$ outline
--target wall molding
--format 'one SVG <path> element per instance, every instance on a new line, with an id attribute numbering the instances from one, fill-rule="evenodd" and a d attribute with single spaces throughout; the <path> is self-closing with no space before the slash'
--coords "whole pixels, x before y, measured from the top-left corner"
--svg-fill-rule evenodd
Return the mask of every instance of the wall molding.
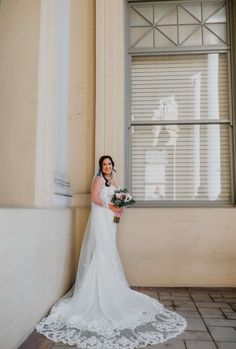
<path id="1" fill-rule="evenodd" d="M 37 122 L 36 155 L 35 184 L 35 197 L 34 204 L 36 207 L 67 206 L 69 199 L 72 195 L 70 187 L 67 185 L 68 181 L 67 176 L 67 121 L 68 77 L 69 71 L 68 66 L 69 58 L 69 29 L 70 7 L 70 0 L 41 0 L 39 57 L 38 80 L 38 99 Z M 63 57 L 60 56 L 60 51 L 63 51 Z M 63 42 L 61 42 L 61 36 L 63 36 Z M 64 96 L 62 102 L 60 96 Z M 56 180 L 59 177 L 61 181 Z"/>
<path id="2" fill-rule="evenodd" d="M 124 87 L 125 63 L 124 17 L 125 0 L 96 0 L 96 118 L 95 141 L 95 157 L 96 165 L 99 158 L 102 154 L 109 154 L 114 158 L 117 170 L 118 181 L 123 184 L 124 178 L 124 99 L 125 91 Z"/>
<path id="3" fill-rule="evenodd" d="M 90 208 L 91 206 L 91 197 L 90 193 L 82 194 L 78 193 L 74 195 L 73 202 L 73 206 L 76 208 Z"/>

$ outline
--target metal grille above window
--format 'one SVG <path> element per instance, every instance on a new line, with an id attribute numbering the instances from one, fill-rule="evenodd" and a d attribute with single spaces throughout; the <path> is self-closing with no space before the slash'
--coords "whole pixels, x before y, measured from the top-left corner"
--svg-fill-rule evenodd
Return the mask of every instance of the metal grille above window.
<path id="1" fill-rule="evenodd" d="M 164 2 L 142 3 L 130 4 L 129 11 L 129 42 L 130 48 L 160 48 L 184 46 L 221 45 L 225 45 L 229 44 L 229 40 L 226 23 L 226 5 L 225 1 L 218 1 L 201 1 L 191 2 L 185 1 L 173 2 Z"/>
<path id="2" fill-rule="evenodd" d="M 130 36 L 132 45 L 129 49 L 130 71 L 128 125 L 128 143 L 129 147 L 128 158 L 128 185 L 138 204 L 147 205 L 178 203 L 212 204 L 233 203 L 232 162 L 232 145 L 233 125 L 231 113 L 230 55 L 228 43 L 226 12 L 226 1 L 162 1 L 143 3 L 131 3 L 129 8 Z"/>

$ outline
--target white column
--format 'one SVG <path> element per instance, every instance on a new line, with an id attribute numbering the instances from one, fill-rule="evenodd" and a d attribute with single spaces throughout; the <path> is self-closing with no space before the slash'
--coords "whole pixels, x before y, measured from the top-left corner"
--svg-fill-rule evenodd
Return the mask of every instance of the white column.
<path id="1" fill-rule="evenodd" d="M 69 63 L 70 17 L 70 0 L 57 0 L 57 14 L 56 37 L 56 74 L 55 81 L 56 119 L 54 143 L 54 205 L 63 205 L 70 204 L 70 198 L 72 194 L 71 192 L 70 185 L 67 178 L 67 153 L 68 117 L 67 119 L 68 111 L 68 107 Z"/>
<path id="2" fill-rule="evenodd" d="M 71 191 L 67 179 L 67 112 L 68 90 L 69 33 L 69 16 L 70 0 L 41 0 L 41 11 L 40 34 L 38 84 L 38 103 L 36 153 L 35 199 L 35 206 L 42 207 L 56 205 L 66 205 L 70 204 Z"/>
<path id="3" fill-rule="evenodd" d="M 96 167 L 98 158 L 103 154 L 110 155 L 114 158 L 115 164 L 118 171 L 119 181 L 122 184 L 124 177 L 124 85 L 125 63 L 124 15 L 125 0 L 96 0 L 96 126 L 95 155 Z"/>

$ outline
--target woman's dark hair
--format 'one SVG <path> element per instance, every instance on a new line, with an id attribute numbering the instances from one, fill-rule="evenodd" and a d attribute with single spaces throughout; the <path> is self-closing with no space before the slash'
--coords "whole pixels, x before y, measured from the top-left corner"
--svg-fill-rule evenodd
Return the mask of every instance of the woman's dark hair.
<path id="1" fill-rule="evenodd" d="M 113 160 L 111 156 L 107 155 L 104 155 L 100 157 L 99 162 L 99 175 L 102 175 L 105 181 L 105 185 L 107 186 L 111 186 L 110 185 L 109 181 L 105 178 L 103 173 L 102 170 L 103 161 L 106 159 L 109 159 L 111 161 L 112 165 L 112 171 L 116 172 L 116 170 L 114 168 L 115 165 Z"/>

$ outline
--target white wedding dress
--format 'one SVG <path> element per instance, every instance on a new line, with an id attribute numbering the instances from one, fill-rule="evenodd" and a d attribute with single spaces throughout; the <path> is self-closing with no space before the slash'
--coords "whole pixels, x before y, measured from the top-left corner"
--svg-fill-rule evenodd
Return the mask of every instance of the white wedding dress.
<path id="1" fill-rule="evenodd" d="M 116 244 L 116 236 L 117 224 L 113 222 L 114 214 L 109 208 L 99 206 L 92 202 L 92 206 L 90 216 L 85 233 L 82 245 L 76 281 L 72 289 L 53 306 L 48 316 L 41 320 L 36 327 L 37 331 L 55 342 L 59 342 L 85 349 L 131 349 L 161 343 L 182 333 L 186 327 L 186 320 L 175 312 L 168 310 L 157 300 L 134 290 L 130 288 L 125 277 Z M 103 177 L 101 177 L 102 187 L 100 196 L 104 202 L 109 202 L 115 190 L 115 186 L 106 187 Z"/>

